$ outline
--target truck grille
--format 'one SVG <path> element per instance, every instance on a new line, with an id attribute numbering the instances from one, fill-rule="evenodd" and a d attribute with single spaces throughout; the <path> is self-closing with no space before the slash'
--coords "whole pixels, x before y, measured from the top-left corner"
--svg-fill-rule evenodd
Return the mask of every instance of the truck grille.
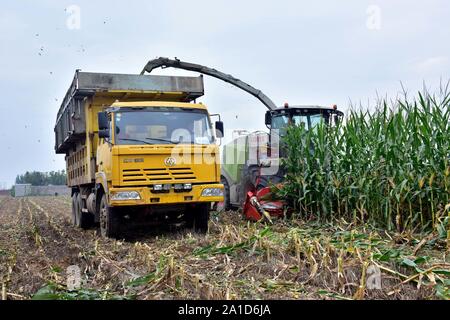
<path id="1" fill-rule="evenodd" d="M 161 181 L 163 182 L 172 181 L 190 180 L 194 180 L 197 178 L 191 168 L 186 167 L 184 168 L 159 168 L 137 169 L 126 169 L 122 170 L 122 181 L 125 183 L 145 183 Z"/>

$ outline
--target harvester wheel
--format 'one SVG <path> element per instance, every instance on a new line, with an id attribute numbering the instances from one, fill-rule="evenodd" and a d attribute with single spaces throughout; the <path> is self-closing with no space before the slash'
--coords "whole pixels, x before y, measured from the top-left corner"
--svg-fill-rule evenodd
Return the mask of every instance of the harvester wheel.
<path id="1" fill-rule="evenodd" d="M 224 186 L 224 201 L 217 204 L 216 206 L 216 210 L 219 212 L 228 211 L 231 209 L 230 198 L 230 189 L 227 180 L 224 178 L 221 179 L 221 184 L 225 185 Z"/>
<path id="2" fill-rule="evenodd" d="M 73 226 L 77 226 L 77 220 L 78 204 L 77 197 L 78 193 L 74 193 L 72 197 L 72 210 L 71 219 L 71 223 Z"/>
<path id="3" fill-rule="evenodd" d="M 270 185 L 268 179 L 264 177 L 260 177 L 258 183 L 256 187 L 256 191 L 258 191 L 267 187 Z"/>
<path id="4" fill-rule="evenodd" d="M 119 221 L 117 213 L 115 209 L 109 206 L 107 202 L 106 195 L 103 195 L 101 199 L 100 208 L 100 232 L 102 237 L 109 238 L 116 238 L 118 235 Z"/>

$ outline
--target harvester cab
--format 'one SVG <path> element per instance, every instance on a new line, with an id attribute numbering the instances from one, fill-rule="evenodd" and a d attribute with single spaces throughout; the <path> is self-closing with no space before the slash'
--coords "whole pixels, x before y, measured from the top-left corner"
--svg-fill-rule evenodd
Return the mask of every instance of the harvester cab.
<path id="1" fill-rule="evenodd" d="M 343 119 L 343 113 L 337 109 L 336 104 L 332 107 L 314 106 L 291 106 L 287 103 L 285 103 L 284 107 L 273 110 L 268 110 L 265 115 L 265 125 L 270 130 L 269 139 L 269 145 L 271 144 L 270 138 L 276 137 L 277 141 L 276 145 L 280 145 L 280 149 L 277 155 L 279 157 L 283 157 L 283 151 L 281 147 L 283 144 L 283 137 L 286 135 L 287 129 L 290 125 L 301 126 L 306 130 L 310 130 L 320 123 L 323 123 L 328 126 L 333 126 L 338 124 Z M 268 152 L 270 157 L 271 147 L 269 147 Z"/>
<path id="2" fill-rule="evenodd" d="M 343 117 L 343 113 L 337 110 L 337 106 L 330 107 L 314 106 L 290 106 L 287 102 L 283 108 L 278 108 L 274 110 L 268 110 L 265 115 L 265 125 L 271 130 L 278 130 L 281 137 L 284 135 L 288 126 L 293 124 L 299 126 L 303 126 L 308 130 L 323 121 L 328 125 L 334 125 L 339 123 Z"/>

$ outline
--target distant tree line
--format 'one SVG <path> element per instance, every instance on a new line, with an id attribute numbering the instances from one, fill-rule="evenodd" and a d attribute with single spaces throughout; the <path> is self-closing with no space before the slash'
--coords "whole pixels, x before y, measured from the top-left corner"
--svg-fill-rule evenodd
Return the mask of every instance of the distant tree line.
<path id="1" fill-rule="evenodd" d="M 30 184 L 34 186 L 58 185 L 66 185 L 66 174 L 65 170 L 60 170 L 62 171 L 40 172 L 35 171 L 31 172 L 27 172 L 24 174 L 16 176 L 16 184 Z"/>

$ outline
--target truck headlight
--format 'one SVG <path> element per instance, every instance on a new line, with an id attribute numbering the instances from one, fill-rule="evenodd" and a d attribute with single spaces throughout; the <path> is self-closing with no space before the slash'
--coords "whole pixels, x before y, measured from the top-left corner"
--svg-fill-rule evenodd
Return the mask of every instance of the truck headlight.
<path id="1" fill-rule="evenodd" d="M 204 188 L 202 192 L 202 196 L 207 197 L 222 197 L 223 195 L 223 189 L 219 188 Z"/>
<path id="2" fill-rule="evenodd" d="M 122 192 L 117 192 L 112 195 L 111 200 L 117 201 L 124 200 L 140 200 L 141 198 L 139 193 L 135 191 L 120 191 Z"/>

